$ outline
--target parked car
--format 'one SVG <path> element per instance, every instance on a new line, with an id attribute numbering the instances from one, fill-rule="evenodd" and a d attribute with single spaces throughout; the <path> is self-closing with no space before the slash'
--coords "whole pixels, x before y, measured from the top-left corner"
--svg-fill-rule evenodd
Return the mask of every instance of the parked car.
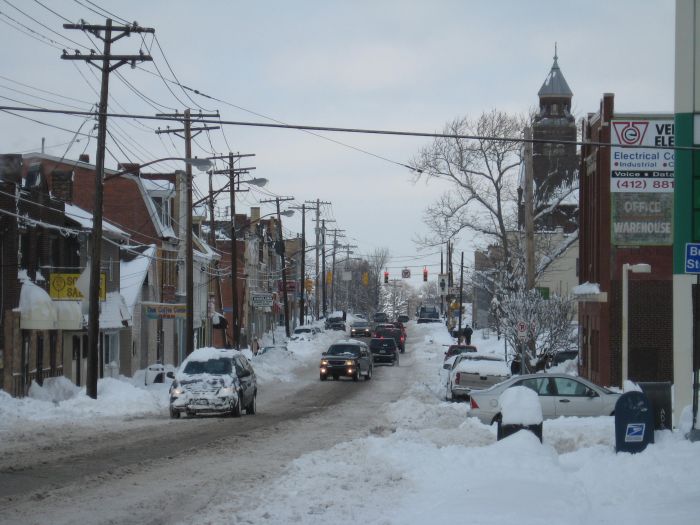
<path id="1" fill-rule="evenodd" d="M 392 325 L 389 327 L 382 327 L 375 330 L 373 337 L 378 338 L 393 338 L 395 342 L 401 353 L 405 353 L 405 337 L 401 329 L 395 327 Z"/>
<path id="2" fill-rule="evenodd" d="M 399 366 L 399 349 L 394 339 L 392 338 L 372 338 L 369 343 L 369 347 L 375 363 L 384 362 L 389 362 L 393 366 Z"/>
<path id="3" fill-rule="evenodd" d="M 350 329 L 351 337 L 371 337 L 371 330 L 368 322 L 363 320 L 359 320 L 352 323 Z"/>
<path id="4" fill-rule="evenodd" d="M 326 330 L 327 329 L 331 329 L 333 324 L 336 323 L 344 323 L 342 316 L 329 316 L 325 321 L 324 325 Z"/>
<path id="5" fill-rule="evenodd" d="M 295 328 L 293 333 L 289 340 L 293 341 L 297 341 L 310 340 L 314 338 L 318 330 L 313 327 L 307 326 L 300 326 Z"/>
<path id="6" fill-rule="evenodd" d="M 439 312 L 435 311 L 423 311 L 418 318 L 417 321 L 418 324 L 431 323 L 437 323 L 442 322 Z"/>
<path id="7" fill-rule="evenodd" d="M 541 373 L 515 376 L 488 389 L 472 392 L 470 396 L 470 409 L 467 415 L 479 418 L 484 424 L 490 424 L 499 420 L 501 409 L 499 403 L 499 397 L 507 389 L 514 386 L 525 386 L 535 391 L 538 395 L 542 408 L 543 417 L 547 419 L 565 416 L 587 417 L 592 416 L 607 416 L 614 415 L 615 405 L 620 395 L 582 378 L 565 374 L 547 374 Z"/>
<path id="8" fill-rule="evenodd" d="M 473 352 L 477 352 L 477 347 L 472 345 L 456 344 L 452 345 L 449 345 L 448 350 L 444 354 L 444 360 L 447 360 L 449 358 L 458 354 Z"/>
<path id="9" fill-rule="evenodd" d="M 472 391 L 485 389 L 503 381 L 510 377 L 510 371 L 504 359 L 500 356 L 489 354 L 482 354 L 466 352 L 456 355 L 449 374 L 446 392 L 446 400 L 468 400 Z"/>
<path id="10" fill-rule="evenodd" d="M 397 321 L 404 323 L 404 324 L 409 322 L 410 319 L 408 315 L 400 315 L 397 317 Z"/>
<path id="11" fill-rule="evenodd" d="M 204 414 L 228 414 L 239 418 L 244 408 L 251 415 L 256 413 L 257 383 L 255 373 L 251 364 L 240 351 L 225 349 L 201 348 L 195 351 L 186 358 L 178 369 L 170 389 L 170 417 L 179 418 L 182 413 L 192 416 Z"/>
<path id="12" fill-rule="evenodd" d="M 288 349 L 286 345 L 269 345 L 271 346 L 266 346 L 259 349 L 257 355 L 261 355 L 275 352 L 280 351 L 284 352 L 288 351 Z"/>
<path id="13" fill-rule="evenodd" d="M 556 352 L 549 362 L 548 368 L 554 366 L 562 364 L 566 361 L 573 360 L 578 358 L 578 350 L 565 350 Z"/>
<path id="14" fill-rule="evenodd" d="M 372 355 L 367 344 L 361 341 L 349 339 L 351 340 L 341 340 L 331 345 L 327 351 L 323 353 L 319 368 L 320 374 L 320 378 L 323 382 L 330 376 L 337 380 L 341 377 L 350 377 L 356 382 L 363 375 L 367 381 L 372 378 L 374 365 Z"/>

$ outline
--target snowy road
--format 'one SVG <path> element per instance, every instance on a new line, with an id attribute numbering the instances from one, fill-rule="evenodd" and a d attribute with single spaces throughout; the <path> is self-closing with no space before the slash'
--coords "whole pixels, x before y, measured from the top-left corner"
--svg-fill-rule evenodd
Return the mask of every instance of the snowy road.
<path id="1" fill-rule="evenodd" d="M 213 503 L 231 502 L 231 498 L 275 476 L 291 461 L 308 452 L 329 447 L 359 437 L 386 433 L 387 426 L 378 409 L 383 405 L 400 398 L 404 390 L 417 380 L 410 340 L 407 353 L 403 355 L 400 367 L 377 366 L 372 381 L 318 381 L 318 367 L 313 363 L 299 370 L 299 382 L 274 383 L 260 391 L 257 415 L 239 418 L 169 419 L 127 421 L 119 430 L 109 429 L 84 436 L 69 427 L 47 432 L 24 446 L 16 444 L 12 455 L 6 454 L 0 460 L 0 504 L 5 510 L 0 516 L 1 523 L 45 523 L 50 514 L 50 523 L 75 523 L 82 514 L 89 523 L 173 523 L 199 513 Z"/>

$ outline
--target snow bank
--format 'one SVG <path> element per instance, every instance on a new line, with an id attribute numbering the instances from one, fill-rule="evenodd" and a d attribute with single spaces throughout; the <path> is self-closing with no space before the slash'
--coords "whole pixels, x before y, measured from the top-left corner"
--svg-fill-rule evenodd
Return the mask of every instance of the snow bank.
<path id="1" fill-rule="evenodd" d="M 542 410 L 537 393 L 529 388 L 521 386 L 517 386 L 506 389 L 500 396 L 499 400 L 502 416 L 502 423 L 506 425 L 539 425 L 543 420 Z"/>

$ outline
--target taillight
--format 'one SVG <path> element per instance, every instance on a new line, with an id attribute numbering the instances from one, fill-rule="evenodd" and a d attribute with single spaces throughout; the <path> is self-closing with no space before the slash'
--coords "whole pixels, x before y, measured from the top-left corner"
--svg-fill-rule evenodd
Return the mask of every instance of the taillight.
<path id="1" fill-rule="evenodd" d="M 470 408 L 473 409 L 479 409 L 479 406 L 473 396 L 471 396 L 470 399 Z"/>
<path id="2" fill-rule="evenodd" d="M 459 384 L 460 384 L 460 380 L 461 374 L 460 372 L 457 372 L 456 377 L 456 383 Z"/>

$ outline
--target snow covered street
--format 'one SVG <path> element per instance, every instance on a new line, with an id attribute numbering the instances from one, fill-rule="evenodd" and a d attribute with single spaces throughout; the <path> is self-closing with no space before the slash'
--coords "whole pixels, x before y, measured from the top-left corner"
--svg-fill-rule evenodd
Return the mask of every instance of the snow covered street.
<path id="1" fill-rule="evenodd" d="M 98 401 L 73 393 L 67 384 L 62 386 L 63 401 L 56 401 L 56 392 L 35 392 L 33 398 L 18 400 L 0 393 L 0 523 L 334 523 L 421 524 L 425 523 L 614 524 L 692 524 L 700 522 L 700 487 L 696 482 L 700 466 L 700 444 L 687 442 L 680 431 L 656 433 L 656 443 L 639 455 L 614 454 L 614 418 L 563 418 L 544 422 L 544 444 L 524 431 L 497 443 L 495 429 L 466 416 L 467 404 L 444 402 L 443 345 L 452 342 L 442 324 L 409 325 L 407 349 L 399 367 L 376 367 L 373 381 L 317 381 L 319 355 L 337 335 L 329 332 L 310 342 L 290 343 L 290 354 L 270 360 L 261 355 L 253 360 L 260 382 L 259 415 L 239 419 L 217 418 L 170 420 L 167 413 L 167 385 L 152 385 L 148 389 L 117 380 L 102 380 Z M 476 332 L 472 342 L 482 351 L 502 352 L 502 343 Z"/>

